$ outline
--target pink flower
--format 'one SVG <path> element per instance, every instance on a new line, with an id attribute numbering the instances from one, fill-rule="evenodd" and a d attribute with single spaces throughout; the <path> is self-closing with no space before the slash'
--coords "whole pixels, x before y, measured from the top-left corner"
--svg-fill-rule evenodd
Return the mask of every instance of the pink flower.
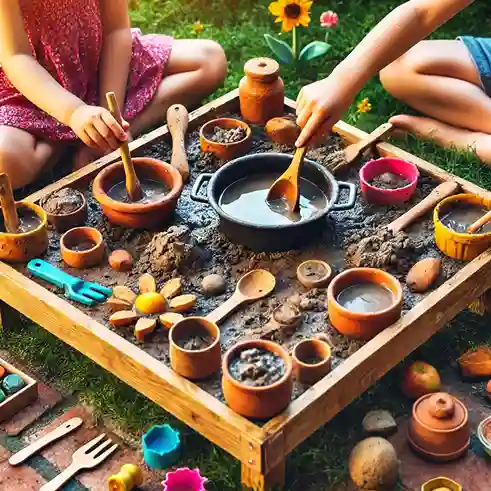
<path id="1" fill-rule="evenodd" d="M 337 13 L 336 13 L 332 11 L 327 11 L 323 13 L 322 14 L 320 18 L 321 27 L 326 28 L 330 28 L 335 27 L 338 23 L 339 18 Z"/>

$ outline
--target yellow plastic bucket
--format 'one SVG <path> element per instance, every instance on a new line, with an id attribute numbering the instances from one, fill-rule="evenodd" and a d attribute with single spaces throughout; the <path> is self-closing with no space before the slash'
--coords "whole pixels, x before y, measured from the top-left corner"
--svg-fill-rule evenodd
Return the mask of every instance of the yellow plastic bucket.
<path id="1" fill-rule="evenodd" d="M 447 227 L 440 221 L 440 217 L 444 215 L 446 211 L 458 202 L 472 205 L 481 206 L 491 211 L 491 200 L 474 194 L 459 194 L 447 198 L 443 200 L 435 207 L 433 216 L 435 231 L 435 241 L 437 246 L 445 255 L 458 260 L 468 261 L 472 260 L 488 249 L 491 243 L 491 233 L 479 234 L 458 233 Z"/>

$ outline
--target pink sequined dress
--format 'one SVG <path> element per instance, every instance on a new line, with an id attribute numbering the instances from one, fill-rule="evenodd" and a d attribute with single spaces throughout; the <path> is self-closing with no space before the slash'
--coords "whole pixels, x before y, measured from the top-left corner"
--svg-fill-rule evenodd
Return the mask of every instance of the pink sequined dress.
<path id="1" fill-rule="evenodd" d="M 99 4 L 99 0 L 19 0 L 24 18 L 25 29 L 28 35 L 33 55 L 44 68 L 65 88 L 87 103 L 93 105 L 99 105 L 98 82 L 98 70 L 103 39 Z M 146 107 L 153 97 L 162 79 L 165 67 L 172 49 L 172 37 L 155 35 L 141 35 L 140 31 L 133 29 L 133 40 L 132 53 L 124 112 L 125 119 L 130 121 Z M 0 65 L 0 124 L 20 128 L 47 140 L 74 140 L 76 136 L 71 129 L 59 122 L 31 103 L 11 85 Z"/>

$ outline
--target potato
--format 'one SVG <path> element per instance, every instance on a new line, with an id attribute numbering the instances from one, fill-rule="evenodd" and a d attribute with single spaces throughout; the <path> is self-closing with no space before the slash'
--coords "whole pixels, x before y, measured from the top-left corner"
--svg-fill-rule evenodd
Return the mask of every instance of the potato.
<path id="1" fill-rule="evenodd" d="M 409 272 L 406 279 L 406 284 L 412 292 L 422 293 L 430 289 L 439 276 L 441 271 L 441 260 L 437 258 L 427 258 L 420 261 L 413 266 Z"/>
<path id="2" fill-rule="evenodd" d="M 133 266 L 133 259 L 131 255 L 128 251 L 124 250 L 116 250 L 111 253 L 108 260 L 110 265 L 114 270 L 119 271 L 126 272 L 131 270 Z"/>

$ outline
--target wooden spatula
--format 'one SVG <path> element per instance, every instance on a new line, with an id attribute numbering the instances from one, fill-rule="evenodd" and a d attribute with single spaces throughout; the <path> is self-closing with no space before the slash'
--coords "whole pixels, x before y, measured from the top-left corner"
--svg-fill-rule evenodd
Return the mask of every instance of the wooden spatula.
<path id="1" fill-rule="evenodd" d="M 185 146 L 185 136 L 188 128 L 189 116 L 187 109 L 182 105 L 177 104 L 170 107 L 167 112 L 167 124 L 172 137 L 172 150 L 171 165 L 177 169 L 181 173 L 184 182 L 189 178 L 189 166 Z"/>
<path id="2" fill-rule="evenodd" d="M 473 233 L 477 232 L 480 228 L 487 224 L 491 221 L 491 211 L 490 211 L 484 215 L 479 219 L 471 225 L 468 228 L 467 232 L 469 233 Z"/>
<path id="3" fill-rule="evenodd" d="M 19 233 L 19 228 L 20 224 L 15 201 L 10 181 L 7 174 L 3 173 L 0 176 L 0 203 L 2 208 L 2 212 L 4 220 L 5 228 L 8 233 Z"/>
<path id="4" fill-rule="evenodd" d="M 125 174 L 126 190 L 131 201 L 138 201 L 143 195 L 140 182 L 136 174 L 131 157 L 128 141 L 124 141 L 120 147 L 121 155 Z M 122 125 L 122 117 L 118 103 L 114 93 L 109 91 L 106 95 L 109 110 L 118 123 Z"/>

